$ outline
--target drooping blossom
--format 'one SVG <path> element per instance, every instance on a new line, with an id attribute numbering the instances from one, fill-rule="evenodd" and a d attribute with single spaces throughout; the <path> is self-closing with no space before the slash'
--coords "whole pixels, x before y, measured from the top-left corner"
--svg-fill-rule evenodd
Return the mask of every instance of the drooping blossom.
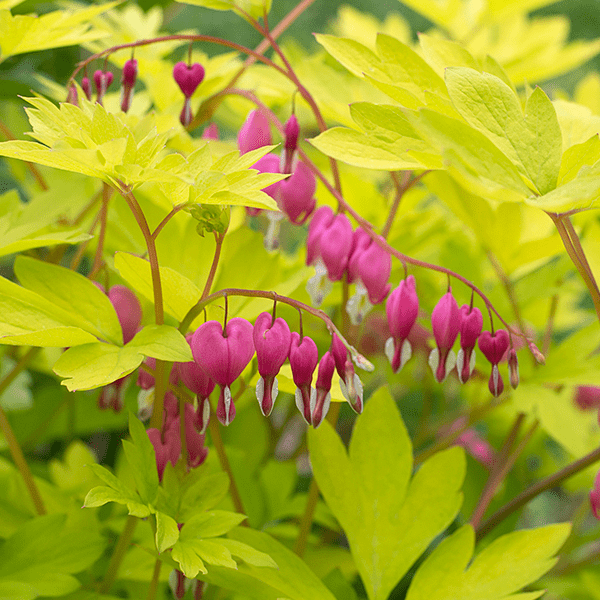
<path id="1" fill-rule="evenodd" d="M 386 303 L 386 312 L 388 325 L 391 335 L 385 346 L 385 352 L 391 364 L 394 373 L 399 372 L 412 355 L 412 347 L 408 339 L 410 333 L 418 317 L 419 305 L 416 289 L 416 282 L 414 276 L 410 275 L 405 280 L 401 281 L 399 285 L 389 296 Z"/>
<path id="2" fill-rule="evenodd" d="M 193 117 L 191 107 L 191 97 L 204 78 L 205 72 L 204 68 L 201 64 L 197 63 L 190 65 L 182 61 L 175 64 L 173 70 L 173 77 L 184 95 L 184 105 L 180 115 L 180 121 L 185 128 L 191 123 Z"/>
<path id="3" fill-rule="evenodd" d="M 488 386 L 492 394 L 496 397 L 500 395 L 504 389 L 504 384 L 498 368 L 498 364 L 502 359 L 509 346 L 509 336 L 506 330 L 501 329 L 492 333 L 488 331 L 484 331 L 480 336 L 478 340 L 479 348 L 487 359 L 492 365 L 492 371 L 490 377 Z"/>
<path id="4" fill-rule="evenodd" d="M 319 426 L 327 414 L 330 406 L 331 398 L 331 393 L 332 379 L 335 372 L 335 360 L 331 351 L 327 351 L 321 358 L 319 362 L 317 379 L 315 384 L 316 398 L 314 408 L 311 415 L 311 423 L 315 429 Z"/>
<path id="5" fill-rule="evenodd" d="M 137 60 L 131 57 L 123 66 L 121 82 L 121 101 L 120 106 L 122 111 L 125 112 L 129 110 L 137 77 Z"/>
<path id="6" fill-rule="evenodd" d="M 256 319 L 253 331 L 253 339 L 257 357 L 258 369 L 260 376 L 256 388 L 256 395 L 263 415 L 269 416 L 271 412 L 278 393 L 278 385 L 276 377 L 283 364 L 289 355 L 291 340 L 291 333 L 289 327 L 284 319 L 278 318 L 273 321 L 271 313 L 263 312 Z"/>
<path id="7" fill-rule="evenodd" d="M 460 330 L 461 318 L 459 307 L 450 290 L 439 300 L 433 311 L 431 319 L 433 332 L 436 341 L 437 347 L 432 350 L 429 357 L 429 364 L 434 374 L 437 381 L 441 383 L 447 376 L 454 367 L 456 363 L 456 357 L 452 349 L 454 343 Z"/>
<path id="8" fill-rule="evenodd" d="M 318 350 L 314 341 L 310 337 L 305 336 L 301 339 L 297 332 L 292 332 L 289 354 L 289 360 L 292 372 L 294 382 L 297 387 L 295 394 L 295 398 L 296 404 L 306 422 L 310 425 L 312 422 L 312 416 L 316 401 L 316 391 L 311 387 L 313 374 L 318 362 Z"/>
<path id="9" fill-rule="evenodd" d="M 334 334 L 332 339 L 331 352 L 334 358 L 337 372 L 340 378 L 340 388 L 345 398 L 352 408 L 358 415 L 363 411 L 363 388 L 362 383 L 355 371 L 349 352 L 344 344 L 338 336 Z"/>
<path id="10" fill-rule="evenodd" d="M 103 104 L 103 99 L 106 92 L 112 82 L 114 77 L 112 72 L 109 71 L 107 72 L 100 70 L 96 70 L 94 73 L 93 78 L 96 90 L 97 97 L 96 98 L 96 102 L 101 105 Z"/>
<path id="11" fill-rule="evenodd" d="M 460 335 L 461 333 L 460 342 L 461 347 L 457 356 L 457 370 L 459 379 L 461 383 L 466 383 L 472 374 L 475 364 L 475 353 L 474 348 L 483 326 L 483 318 L 480 310 L 476 307 L 472 307 L 468 305 L 463 305 L 460 310 L 461 316 Z"/>
<path id="12" fill-rule="evenodd" d="M 248 115 L 238 134 L 238 146 L 241 155 L 264 146 L 268 146 L 272 144 L 272 138 L 268 119 L 266 115 L 259 110 L 252 110 Z M 274 173 L 279 171 L 270 171 Z"/>
<path id="13" fill-rule="evenodd" d="M 194 359 L 198 364 L 220 388 L 220 393 L 217 408 L 217 417 L 223 425 L 228 425 L 233 419 L 235 415 L 235 407 L 232 400 L 230 386 L 239 376 L 250 361 L 254 353 L 253 332 L 253 327 L 247 320 L 240 318 L 235 318 L 228 321 L 224 332 L 221 323 L 214 321 L 209 321 L 200 326 L 193 334 L 191 347 Z"/>

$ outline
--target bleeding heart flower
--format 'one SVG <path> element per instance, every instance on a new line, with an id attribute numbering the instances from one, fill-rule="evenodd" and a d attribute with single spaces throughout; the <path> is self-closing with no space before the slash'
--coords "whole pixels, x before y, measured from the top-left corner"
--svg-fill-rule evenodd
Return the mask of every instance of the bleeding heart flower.
<path id="1" fill-rule="evenodd" d="M 339 337 L 334 334 L 332 339 L 331 352 L 335 361 L 336 370 L 340 378 L 340 387 L 343 395 L 354 411 L 359 415 L 363 409 L 363 388 L 362 383 L 355 371 L 349 352 Z"/>
<path id="2" fill-rule="evenodd" d="M 238 147 L 241 154 L 272 144 L 272 137 L 267 116 L 259 110 L 252 110 L 247 117 L 238 134 Z M 277 170 L 272 172 L 279 172 L 279 167 Z M 279 158 L 278 160 L 278 168 L 279 166 Z"/>
<path id="3" fill-rule="evenodd" d="M 386 303 L 386 312 L 389 329 L 392 336 L 386 341 L 385 352 L 391 364 L 394 373 L 398 372 L 412 356 L 412 347 L 408 339 L 409 335 L 418 316 L 419 304 L 416 289 L 416 282 L 414 276 L 410 275 L 405 280 L 401 281 L 399 285 L 390 295 Z"/>
<path id="4" fill-rule="evenodd" d="M 296 331 L 291 334 L 291 341 L 289 353 L 289 359 L 294 382 L 297 387 L 295 395 L 296 404 L 307 423 L 310 425 L 312 421 L 312 415 L 316 401 L 316 392 L 311 386 L 313 374 L 318 362 L 318 350 L 314 341 L 309 336 L 304 336 L 301 341 L 300 336 Z"/>
<path id="5" fill-rule="evenodd" d="M 121 84 L 122 85 L 121 92 L 121 110 L 126 113 L 130 107 L 137 76 L 137 59 L 131 58 L 123 65 Z"/>
<path id="6" fill-rule="evenodd" d="M 154 448 L 155 452 L 159 480 L 162 481 L 164 470 L 168 461 L 175 467 L 181 453 L 181 443 L 179 435 L 171 429 L 166 430 L 163 441 L 160 430 L 153 428 L 147 429 L 147 434 Z"/>
<path id="7" fill-rule="evenodd" d="M 224 333 L 221 323 L 214 321 L 209 321 L 200 326 L 193 335 L 191 346 L 194 359 L 207 373 L 210 378 L 221 387 L 217 410 L 217 417 L 222 424 L 227 425 L 232 421 L 235 415 L 235 409 L 231 396 L 230 386 L 239 376 L 250 361 L 254 353 L 253 332 L 253 327 L 247 320 L 240 318 L 235 318 L 228 321 Z"/>
<path id="8" fill-rule="evenodd" d="M 316 182 L 314 174 L 306 164 L 302 162 L 298 162 L 291 176 L 286 179 L 279 182 L 279 194 L 276 199 L 280 210 L 286 214 L 291 222 L 297 225 L 302 225 L 312 213 L 314 209 L 316 201 L 314 195 L 316 188 Z"/>
<path id="9" fill-rule="evenodd" d="M 134 337 L 138 330 L 141 323 L 142 315 L 142 308 L 136 296 L 131 290 L 124 286 L 120 285 L 116 285 L 111 287 L 107 294 L 116 311 L 122 329 L 124 342 L 126 345 Z"/>
<path id="10" fill-rule="evenodd" d="M 186 98 L 190 98 L 194 93 L 201 82 L 203 81 L 205 73 L 204 67 L 198 63 L 190 65 L 182 61 L 175 64 L 173 70 L 173 76 L 175 81 L 178 85 Z"/>
<path id="11" fill-rule="evenodd" d="M 478 308 L 467 305 L 463 305 L 460 309 L 462 319 L 460 329 L 461 338 L 460 340 L 461 348 L 458 353 L 457 358 L 457 369 L 459 380 L 464 384 L 470 377 L 475 365 L 475 355 L 474 348 L 483 326 L 483 318 L 481 312 Z"/>
<path id="12" fill-rule="evenodd" d="M 112 72 L 105 72 L 101 70 L 95 70 L 93 77 L 97 95 L 96 102 L 102 105 L 104 96 L 108 88 L 112 82 L 114 77 Z"/>
<path id="13" fill-rule="evenodd" d="M 254 325 L 253 340 L 256 351 L 259 372 L 261 376 L 256 387 L 256 393 L 263 415 L 269 416 L 271 412 L 278 393 L 278 385 L 276 376 L 289 354 L 291 339 L 290 328 L 284 319 L 278 318 L 273 322 L 271 313 L 263 312 L 257 318 Z"/>
<path id="14" fill-rule="evenodd" d="M 480 336 L 478 340 L 479 348 L 490 363 L 492 363 L 492 371 L 489 381 L 489 388 L 491 393 L 496 397 L 500 395 L 503 391 L 504 387 L 503 381 L 498 369 L 498 364 L 502 359 L 509 346 L 509 337 L 508 332 L 502 329 L 494 332 L 484 331 Z"/>
<path id="15" fill-rule="evenodd" d="M 461 322 L 461 314 L 455 299 L 449 290 L 439 301 L 433 311 L 431 319 L 433 332 L 436 341 L 437 347 L 431 351 L 429 358 L 429 364 L 433 371 L 437 381 L 441 383 L 455 366 L 456 358 L 452 348 L 460 330 Z"/>
<path id="16" fill-rule="evenodd" d="M 317 380 L 315 385 L 316 391 L 316 399 L 314 408 L 311 415 L 311 423 L 315 429 L 319 426 L 327 414 L 330 406 L 331 398 L 330 388 L 331 389 L 333 375 L 335 371 L 335 360 L 331 352 L 327 351 L 322 357 L 319 363 Z"/>
<path id="17" fill-rule="evenodd" d="M 84 76 L 81 83 L 81 87 L 85 94 L 88 101 L 91 101 L 92 97 L 92 92 L 90 79 L 86 76 Z"/>

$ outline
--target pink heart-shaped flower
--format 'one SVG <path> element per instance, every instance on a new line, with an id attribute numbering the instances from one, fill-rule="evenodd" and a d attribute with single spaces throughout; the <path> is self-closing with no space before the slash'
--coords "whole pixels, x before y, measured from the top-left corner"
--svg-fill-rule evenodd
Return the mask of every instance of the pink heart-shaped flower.
<path id="1" fill-rule="evenodd" d="M 316 183 L 315 176 L 306 164 L 299 161 L 292 175 L 286 179 L 280 182 L 280 208 L 288 217 L 292 222 L 299 225 L 304 223 L 314 209 L 316 201 L 314 195 L 316 188 Z"/>
<path id="2" fill-rule="evenodd" d="M 497 365 L 501 360 L 504 354 L 508 350 L 509 344 L 509 336 L 506 330 L 501 329 L 494 332 L 494 334 L 488 331 L 482 332 L 478 340 L 478 344 L 480 349 L 487 359 L 493 365 Z"/>
<path id="3" fill-rule="evenodd" d="M 194 359 L 213 381 L 222 387 L 230 386 L 242 372 L 249 362 L 254 354 L 253 327 L 248 321 L 242 318 L 235 318 L 228 321 L 224 333 L 221 323 L 216 321 L 209 321 L 200 326 L 193 335 L 191 346 Z"/>
<path id="4" fill-rule="evenodd" d="M 173 72 L 173 76 L 186 98 L 190 98 L 204 78 L 205 72 L 204 67 L 198 63 L 188 66 L 184 61 L 177 63 L 174 67 Z"/>

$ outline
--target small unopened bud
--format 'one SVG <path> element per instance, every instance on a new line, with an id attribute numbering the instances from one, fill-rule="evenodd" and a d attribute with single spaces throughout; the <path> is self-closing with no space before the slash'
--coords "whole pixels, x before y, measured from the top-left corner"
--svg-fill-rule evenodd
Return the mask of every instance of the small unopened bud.
<path id="1" fill-rule="evenodd" d="M 219 140 L 219 133 L 218 126 L 213 122 L 205 128 L 202 134 L 202 139 Z"/>
<path id="2" fill-rule="evenodd" d="M 91 102 L 92 96 L 92 92 L 90 79 L 86 76 L 84 76 L 81 83 L 81 87 L 85 94 L 87 99 Z"/>
<path id="3" fill-rule="evenodd" d="M 529 349 L 532 354 L 537 362 L 540 364 L 544 365 L 545 363 L 545 357 L 542 353 L 532 341 L 531 340 L 528 344 Z"/>
<path id="4" fill-rule="evenodd" d="M 76 86 L 73 84 L 71 84 L 68 89 L 68 93 L 67 95 L 66 102 L 72 104 L 76 106 L 78 106 L 78 95 Z"/>
<path id="5" fill-rule="evenodd" d="M 123 69 L 121 82 L 122 86 L 121 91 L 121 110 L 126 113 L 130 107 L 137 76 L 137 60 L 133 58 L 125 62 Z"/>
<path id="6" fill-rule="evenodd" d="M 519 372 L 518 361 L 516 351 L 514 348 L 511 348 L 508 354 L 508 358 L 509 374 L 510 384 L 513 389 L 517 388 L 520 380 L 519 376 Z"/>
<path id="7" fill-rule="evenodd" d="M 113 73 L 109 71 L 105 72 L 101 70 L 96 70 L 93 77 L 97 95 L 96 102 L 102 105 L 103 98 L 108 88 L 111 84 L 114 78 Z"/>

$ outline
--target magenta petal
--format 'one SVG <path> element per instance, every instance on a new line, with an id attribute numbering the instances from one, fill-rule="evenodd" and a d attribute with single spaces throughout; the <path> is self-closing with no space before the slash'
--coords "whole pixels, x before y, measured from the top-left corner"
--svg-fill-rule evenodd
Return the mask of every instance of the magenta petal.
<path id="1" fill-rule="evenodd" d="M 252 110 L 247 117 L 238 134 L 238 145 L 241 155 L 255 149 L 272 144 L 272 140 L 268 118 L 261 112 L 257 110 Z"/>
<path id="2" fill-rule="evenodd" d="M 173 77 L 186 98 L 190 98 L 204 78 L 205 72 L 203 66 L 198 63 L 189 66 L 184 62 L 178 62 L 173 69 Z"/>
<path id="3" fill-rule="evenodd" d="M 253 164 L 251 168 L 257 170 L 262 173 L 279 173 L 279 167 L 280 161 L 279 157 L 274 154 L 267 154 Z M 277 200 L 277 196 L 282 182 L 280 181 L 263 188 L 262 191 L 267 194 L 275 200 Z"/>
<path id="4" fill-rule="evenodd" d="M 115 285 L 108 291 L 108 296 L 116 311 L 122 329 L 124 342 L 126 344 L 133 339 L 139 328 L 142 318 L 142 309 L 138 299 L 133 292 L 126 287 L 121 285 Z"/>
<path id="5" fill-rule="evenodd" d="M 407 338 L 418 316 L 419 306 L 418 297 L 416 291 L 416 282 L 414 276 L 410 275 L 405 280 L 401 281 L 399 285 L 390 295 L 386 303 L 386 312 L 390 334 L 396 339 L 402 341 Z"/>
<path id="6" fill-rule="evenodd" d="M 294 171 L 290 177 L 280 182 L 280 208 L 289 217 L 292 222 L 296 223 L 303 222 L 310 215 L 314 208 L 315 204 L 314 194 L 316 189 L 316 183 L 315 176 L 306 164 L 302 162 L 298 162 Z"/>
<path id="7" fill-rule="evenodd" d="M 453 345 L 460 331 L 461 319 L 460 311 L 456 301 L 449 290 L 438 302 L 433 311 L 431 319 L 434 336 L 436 340 L 437 346 L 441 349 L 450 349 Z"/>
<path id="8" fill-rule="evenodd" d="M 475 307 L 472 308 L 467 305 L 463 305 L 460 309 L 462 319 L 460 332 L 461 336 L 460 344 L 463 349 L 468 348 L 474 348 L 478 338 L 481 333 L 483 325 L 483 318 L 480 310 Z"/>
<path id="9" fill-rule="evenodd" d="M 494 334 L 488 331 L 484 331 L 480 336 L 478 340 L 478 344 L 480 349 L 489 362 L 495 365 L 500 362 L 504 354 L 508 350 L 509 344 L 509 337 L 508 332 L 502 329 L 494 332 Z"/>
<path id="10" fill-rule="evenodd" d="M 359 277 L 367 290 L 369 297 L 369 301 L 373 304 L 378 304 L 382 302 L 390 291 L 390 286 L 388 282 L 391 271 L 391 255 L 376 244 L 372 242 L 362 253 L 358 260 L 358 269 Z"/>
<path id="11" fill-rule="evenodd" d="M 320 237 L 320 253 L 328 272 L 328 276 L 331 281 L 337 281 L 341 279 L 346 269 L 348 263 L 350 252 L 352 248 L 353 232 L 352 226 L 348 218 L 343 214 L 338 214 Z"/>
<path id="12" fill-rule="evenodd" d="M 306 336 L 300 342 L 300 335 L 296 332 L 291 333 L 291 342 L 289 354 L 289 358 L 295 385 L 300 388 L 304 386 L 310 386 L 312 381 L 313 374 L 318 362 L 318 350 L 316 344 L 310 337 Z"/>
<path id="13" fill-rule="evenodd" d="M 260 375 L 264 378 L 276 376 L 289 354 L 291 339 L 291 333 L 289 327 L 284 319 L 277 317 L 272 325 L 272 315 L 267 312 L 263 312 L 257 318 L 254 325 L 253 334 L 253 340 L 256 351 L 258 364 L 258 368 Z"/>
<path id="14" fill-rule="evenodd" d="M 360 279 L 359 264 L 359 260 L 362 253 L 371 245 L 371 238 L 367 232 L 359 226 L 354 232 L 353 236 L 352 247 L 348 264 L 348 282 L 352 283 L 359 279 Z"/>
<path id="15" fill-rule="evenodd" d="M 333 211 L 329 206 L 322 206 L 314 213 L 309 225 L 308 234 L 306 245 L 307 249 L 306 264 L 311 265 L 321 256 L 320 243 L 321 236 L 325 230 L 333 220 L 334 216 Z"/>
<path id="16" fill-rule="evenodd" d="M 299 124 L 296 116 L 292 114 L 288 120 L 285 124 L 284 128 L 285 138 L 285 148 L 292 151 L 296 150 L 299 134 Z"/>

